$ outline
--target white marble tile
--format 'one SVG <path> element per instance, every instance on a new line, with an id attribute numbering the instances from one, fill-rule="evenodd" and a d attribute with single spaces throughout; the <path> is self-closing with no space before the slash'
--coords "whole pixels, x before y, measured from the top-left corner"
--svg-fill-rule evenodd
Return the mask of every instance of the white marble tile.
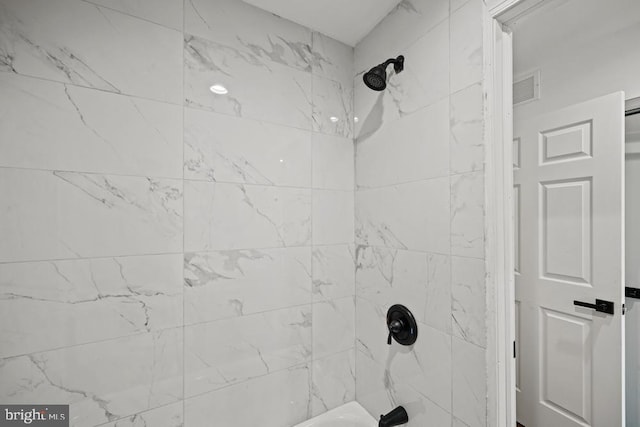
<path id="1" fill-rule="evenodd" d="M 0 125 L 0 166 L 30 168 L 176 178 L 182 178 L 180 160 L 182 153 L 182 110 L 179 106 L 126 96 L 7 73 L 0 73 L 0 107 L 3 119 Z"/>
<path id="2" fill-rule="evenodd" d="M 311 71 L 311 30 L 241 1 L 233 0 L 217 0 L 213 2 L 208 0 L 185 0 L 185 32 L 194 35 L 229 46 L 260 61 L 267 61 L 295 68 L 307 72 Z"/>
<path id="3" fill-rule="evenodd" d="M 181 252 L 182 248 L 182 182 L 175 180 L 27 170 L 9 169 L 0 169 L 0 194 L 4 195 L 0 203 L 0 258 L 1 262 L 87 257 Z"/>
<path id="4" fill-rule="evenodd" d="M 451 254 L 455 255 L 479 258 L 484 258 L 484 172 L 475 172 L 451 177 Z"/>
<path id="5" fill-rule="evenodd" d="M 312 180 L 313 188 L 321 189 L 342 190 L 354 190 L 354 145 L 353 140 L 346 138 L 337 136 L 318 133 L 313 133 L 312 138 Z"/>
<path id="6" fill-rule="evenodd" d="M 254 184 L 305 187 L 311 187 L 311 132 L 293 128 L 248 119 L 232 117 L 208 111 L 185 108 L 184 147 L 184 177 L 188 179 Z"/>
<path id="7" fill-rule="evenodd" d="M 311 414 L 310 379 L 309 366 L 304 366 L 276 372 L 219 390 L 185 400 L 185 427 L 200 427 L 213 425 L 220 426 L 246 426 L 275 427 L 292 426 L 306 420 Z"/>
<path id="8" fill-rule="evenodd" d="M 312 240 L 314 245 L 346 244 L 354 242 L 354 193 L 350 191 L 313 190 L 313 236 Z"/>
<path id="9" fill-rule="evenodd" d="M 358 295 L 356 298 L 356 349 L 364 354 L 369 358 L 384 364 L 386 361 L 391 347 L 399 345 L 393 341 L 391 346 L 387 345 L 388 330 L 386 324 L 386 315 L 388 308 L 395 302 L 387 302 L 379 304 L 368 299 L 363 298 Z"/>
<path id="10" fill-rule="evenodd" d="M 486 334 L 485 271 L 484 260 L 469 258 L 454 257 L 451 260 L 452 304 L 452 326 L 454 335 L 468 342 L 473 343 L 482 347 L 486 346 Z"/>
<path id="11" fill-rule="evenodd" d="M 378 418 L 380 414 L 388 412 L 401 404 L 408 413 L 409 421 L 405 426 L 410 427 L 442 427 L 451 425 L 451 415 L 446 411 L 419 393 L 409 385 L 398 382 L 388 370 L 376 363 L 360 352 L 356 352 L 357 375 L 356 384 L 356 400 L 374 416 Z"/>
<path id="12" fill-rule="evenodd" d="M 393 122 L 386 124 L 375 133 L 358 140 L 356 144 L 356 180 L 358 188 L 368 188 L 432 178 L 449 176 L 449 129 L 448 120 L 449 108 L 448 99 L 446 98 L 433 105 Z"/>
<path id="13" fill-rule="evenodd" d="M 449 178 L 438 178 L 429 180 L 356 192 L 356 244 L 363 245 L 383 246 L 411 250 L 420 250 L 441 253 L 449 253 Z"/>
<path id="14" fill-rule="evenodd" d="M 0 360 L 0 377 L 4 378 L 0 385 L 0 397 L 6 404 L 30 402 L 44 402 L 70 405 L 70 425 L 76 427 L 97 425 L 112 421 L 160 406 L 176 402 L 182 399 L 182 330 L 178 328 L 152 333 L 146 333 L 124 338 Z"/>
<path id="15" fill-rule="evenodd" d="M 380 247 L 369 247 L 359 246 L 357 253 L 356 276 L 356 289 L 358 297 L 369 299 L 385 310 L 392 304 L 402 304 L 408 307 L 418 319 L 424 318 L 424 312 L 427 290 L 427 266 L 426 257 L 424 253 Z"/>
<path id="16" fill-rule="evenodd" d="M 4 22 L 0 29 L 0 38 L 4 41 L 0 50 L 0 70 L 58 81 L 113 92 L 133 95 L 175 103 L 181 103 L 182 47 L 182 36 L 180 32 L 85 2 L 74 0 L 34 0 L 26 3 L 20 0 L 5 0 L 0 9 L 0 19 Z"/>
<path id="17" fill-rule="evenodd" d="M 150 256 L 0 264 L 0 334 L 3 338 L 0 348 L 0 358 L 31 353 L 80 344 L 132 335 L 137 333 L 174 327 L 182 325 L 182 256 L 177 254 Z"/>
<path id="18" fill-rule="evenodd" d="M 449 82 L 449 72 L 448 61 L 449 53 L 447 48 L 449 41 L 448 21 L 444 20 L 404 51 L 405 60 L 404 71 L 388 79 L 388 90 L 396 107 L 395 116 L 400 117 L 418 110 L 448 95 L 447 90 Z M 391 66 L 388 71 L 393 74 Z"/>
<path id="19" fill-rule="evenodd" d="M 455 427 L 469 427 L 467 424 L 454 417 L 452 420 L 452 426 Z"/>
<path id="20" fill-rule="evenodd" d="M 483 57 L 482 50 L 483 46 L 482 9 L 485 5 L 482 0 L 470 0 L 452 14 L 450 19 L 451 23 L 450 61 L 451 71 L 451 93 L 456 92 L 470 85 L 478 82 L 482 79 L 483 69 Z"/>
<path id="21" fill-rule="evenodd" d="M 312 85 L 312 102 L 313 106 L 312 111 L 313 127 L 314 131 L 332 135 L 336 135 L 348 138 L 353 138 L 353 91 L 350 85 L 345 85 L 336 81 L 314 75 Z"/>
<path id="22" fill-rule="evenodd" d="M 178 402 L 133 415 L 110 423 L 100 425 L 100 427 L 183 427 L 183 402 Z"/>
<path id="23" fill-rule="evenodd" d="M 185 103 L 189 106 L 213 110 L 225 114 L 255 119 L 305 129 L 312 129 L 312 97 L 311 93 L 312 79 L 311 74 L 275 62 L 271 62 L 228 46 L 186 34 L 185 39 L 184 61 Z M 222 84 L 229 92 L 225 95 L 217 95 L 208 90 L 212 84 Z"/>
<path id="24" fill-rule="evenodd" d="M 313 74 L 321 76 L 338 82 L 345 87 L 351 86 L 354 73 L 354 48 L 327 36 L 318 32 L 312 32 L 312 49 L 311 64 Z"/>
<path id="25" fill-rule="evenodd" d="M 120 11 L 124 13 L 181 31 L 183 27 L 183 0 L 85 0 L 91 3 Z"/>
<path id="26" fill-rule="evenodd" d="M 388 123 L 415 112 L 444 98 L 449 94 L 449 28 L 448 21 L 444 21 L 418 40 L 415 44 L 401 52 L 405 57 L 405 70 L 396 75 L 391 65 L 388 69 L 387 89 L 382 92 L 375 92 L 363 85 L 361 73 L 356 76 L 354 89 L 355 95 L 355 115 L 358 119 L 355 134 L 358 138 L 375 132 Z M 368 66 L 372 67 L 379 62 L 375 62 Z M 383 57 L 380 61 L 387 59 Z"/>
<path id="27" fill-rule="evenodd" d="M 228 386 L 280 370 L 303 364 L 311 360 L 312 343 L 311 306 L 307 305 L 206 323 L 197 324 L 185 327 L 185 395 L 189 397 Z"/>
<path id="28" fill-rule="evenodd" d="M 389 355 L 386 362 L 392 375 L 400 383 L 409 385 L 447 411 L 451 411 L 452 378 L 451 345 L 451 336 L 418 322 L 418 339 L 414 345 L 409 347 L 397 345 L 390 347 Z"/>
<path id="29" fill-rule="evenodd" d="M 300 247 L 298 248 L 258 249 L 195 253 L 186 253 L 184 259 L 184 273 L 185 323 L 190 324 L 246 315 L 282 308 L 310 303 L 312 287 L 311 280 L 311 247 Z"/>
<path id="30" fill-rule="evenodd" d="M 228 184 L 191 181 L 185 183 L 185 250 L 189 252 L 257 248 L 267 248 L 291 246 L 303 246 L 311 244 L 311 190 L 235 184 Z"/>
<path id="31" fill-rule="evenodd" d="M 378 364 L 387 368 L 391 376 L 400 384 L 408 385 L 443 408 L 450 410 L 451 406 L 451 338 L 447 333 L 439 331 L 420 322 L 418 324 L 418 340 L 411 346 L 403 346 L 392 340 L 392 345 L 387 345 L 386 312 L 391 305 L 400 301 L 394 300 L 384 303 L 377 303 L 358 297 L 356 311 L 357 350 L 373 360 Z M 412 312 L 416 314 L 412 307 L 408 306 Z"/>
<path id="32" fill-rule="evenodd" d="M 364 83 L 362 74 L 359 74 L 354 77 L 353 85 L 354 97 L 354 142 L 360 139 L 378 131 L 388 121 L 392 121 L 387 117 L 391 115 L 392 107 L 392 101 L 385 91 L 380 92 L 369 89 Z"/>
<path id="33" fill-rule="evenodd" d="M 313 334 L 313 358 L 319 359 L 329 355 L 348 350 L 354 348 L 355 342 L 355 303 L 353 297 L 347 297 L 338 299 L 314 303 L 312 308 L 313 314 L 313 320 L 312 324 Z"/>
<path id="34" fill-rule="evenodd" d="M 451 0 L 450 3 L 450 11 L 451 13 L 455 11 L 467 3 L 470 0 Z"/>
<path id="35" fill-rule="evenodd" d="M 349 402 L 355 400 L 355 382 L 356 378 L 355 355 L 354 349 L 316 360 L 312 364 L 311 406 L 312 410 L 312 416 L 316 416 Z"/>
<path id="36" fill-rule="evenodd" d="M 484 148 L 483 139 L 484 125 L 482 84 L 478 83 L 451 95 L 450 130 L 450 145 L 451 173 L 462 173 L 483 170 L 484 166 Z"/>
<path id="37" fill-rule="evenodd" d="M 360 73 L 386 60 L 385 54 L 394 57 L 405 52 L 408 47 L 449 16 L 449 0 L 404 0 L 393 10 L 356 46 L 355 55 L 355 72 Z"/>
<path id="38" fill-rule="evenodd" d="M 329 245 L 327 246 L 315 246 L 313 249 L 312 266 L 313 278 L 313 302 L 323 301 L 355 295 L 355 249 L 353 245 Z"/>
<path id="39" fill-rule="evenodd" d="M 451 271 L 450 258 L 448 255 L 436 254 L 427 254 L 427 268 L 428 274 L 427 281 L 426 300 L 422 322 L 441 331 L 451 333 Z"/>
<path id="40" fill-rule="evenodd" d="M 453 337 L 452 342 L 452 362 L 454 367 L 452 379 L 453 393 L 453 415 L 471 427 L 486 427 L 486 380 L 485 351 L 478 347 Z"/>

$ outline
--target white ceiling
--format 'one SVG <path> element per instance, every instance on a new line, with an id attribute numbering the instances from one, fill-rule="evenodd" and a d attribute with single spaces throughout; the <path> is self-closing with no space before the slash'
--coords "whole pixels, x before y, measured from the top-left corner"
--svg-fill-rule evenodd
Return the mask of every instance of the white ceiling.
<path id="1" fill-rule="evenodd" d="M 636 0 L 554 0 L 545 2 L 545 6 L 541 7 L 536 11 L 527 15 L 510 25 L 514 33 L 514 70 L 516 75 L 524 71 L 529 71 L 534 67 L 538 66 L 541 57 L 551 58 L 558 54 L 564 55 L 568 52 L 590 44 L 596 40 L 601 39 L 640 23 L 640 1 Z"/>
<path id="2" fill-rule="evenodd" d="M 244 0 L 245 2 L 317 31 L 349 45 L 354 46 L 368 34 L 401 0 Z"/>

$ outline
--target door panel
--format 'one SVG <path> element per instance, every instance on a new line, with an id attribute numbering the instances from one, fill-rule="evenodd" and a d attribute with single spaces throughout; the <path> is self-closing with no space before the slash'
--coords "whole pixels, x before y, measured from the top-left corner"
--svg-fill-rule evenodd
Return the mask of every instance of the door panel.
<path id="1" fill-rule="evenodd" d="M 569 125 L 561 128 L 542 132 L 540 140 L 542 145 L 540 152 L 541 154 L 541 160 L 540 164 L 547 164 L 553 162 L 572 160 L 591 156 L 591 121 L 586 121 L 588 122 Z"/>
<path id="2" fill-rule="evenodd" d="M 539 338 L 541 345 L 541 400 L 550 410 L 558 413 L 563 417 L 572 418 L 579 422 L 590 423 L 591 417 L 591 345 L 591 320 L 551 310 L 540 309 L 541 333 Z"/>
<path id="3" fill-rule="evenodd" d="M 540 183 L 540 204 L 541 240 L 540 244 L 542 255 L 541 275 L 546 279 L 567 281 L 584 284 L 590 283 L 591 267 L 591 179 L 579 179 Z"/>
<path id="4" fill-rule="evenodd" d="M 528 427 L 623 426 L 624 320 L 621 311 L 624 295 L 624 93 L 616 93 L 545 115 L 515 123 L 514 168 L 515 260 L 516 266 L 515 281 L 518 318 L 518 365 L 517 409 L 518 421 Z M 574 300 L 594 303 L 597 298 L 615 302 L 614 316 L 574 305 Z"/>

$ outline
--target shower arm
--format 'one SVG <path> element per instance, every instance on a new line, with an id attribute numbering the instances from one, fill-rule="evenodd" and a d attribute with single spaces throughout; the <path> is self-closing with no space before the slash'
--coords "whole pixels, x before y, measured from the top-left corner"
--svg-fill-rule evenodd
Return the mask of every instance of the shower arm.
<path id="1" fill-rule="evenodd" d="M 385 69 L 391 64 L 395 65 L 394 66 L 394 70 L 396 74 L 400 72 L 404 69 L 404 56 L 401 55 L 396 58 L 391 58 L 387 60 L 382 64 L 381 64 Z"/>

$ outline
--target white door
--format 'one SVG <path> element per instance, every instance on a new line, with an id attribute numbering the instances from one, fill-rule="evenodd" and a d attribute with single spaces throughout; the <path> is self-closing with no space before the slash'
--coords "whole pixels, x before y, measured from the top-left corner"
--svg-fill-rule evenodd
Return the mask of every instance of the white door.
<path id="1" fill-rule="evenodd" d="M 517 347 L 519 351 L 516 359 L 517 419 L 524 427 L 576 427 L 580 426 L 613 427 L 624 426 L 624 319 L 622 311 L 624 294 L 624 93 L 614 93 L 546 115 L 516 122 L 514 128 L 514 169 L 516 300 Z M 594 305 L 597 300 L 613 302 L 614 315 L 575 305 L 575 301 Z"/>

